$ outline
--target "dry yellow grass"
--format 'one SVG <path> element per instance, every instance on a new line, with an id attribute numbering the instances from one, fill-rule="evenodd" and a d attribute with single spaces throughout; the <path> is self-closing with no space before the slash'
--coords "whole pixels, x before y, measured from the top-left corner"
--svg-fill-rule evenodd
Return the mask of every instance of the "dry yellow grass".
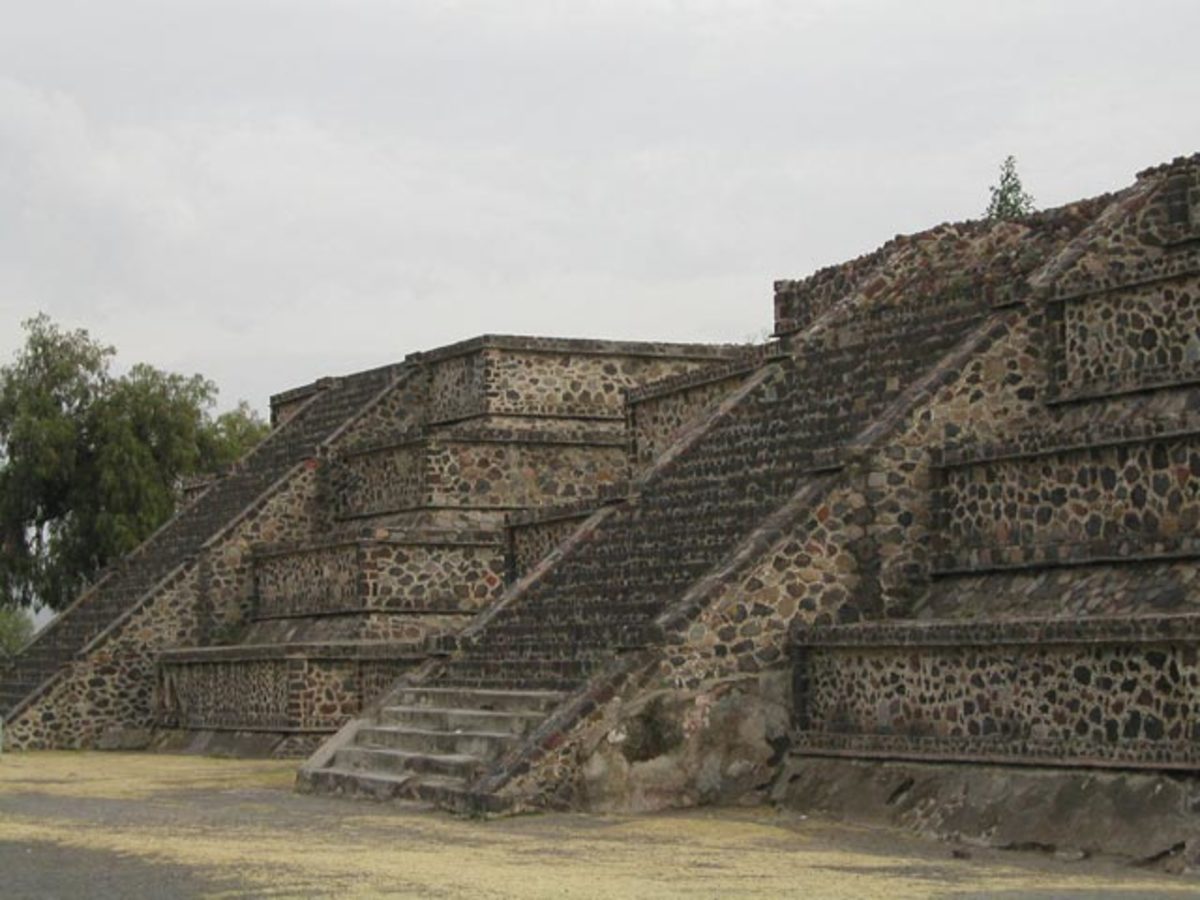
<path id="1" fill-rule="evenodd" d="M 1057 865 L 1015 857 L 951 860 L 946 847 L 916 843 L 906 838 L 809 821 L 798 823 L 765 809 L 637 817 L 537 816 L 480 823 L 424 811 L 300 797 L 290 793 L 293 764 L 131 754 L 38 753 L 0 756 L 0 841 L 41 842 L 108 853 L 153 864 L 183 866 L 206 878 L 235 878 L 240 887 L 226 896 L 254 896 L 591 897 L 722 897 L 917 898 L 990 892 L 1121 892 L 1193 895 L 1191 884 L 1152 874 Z M 44 805 L 30 804 L 30 794 L 46 798 Z"/>

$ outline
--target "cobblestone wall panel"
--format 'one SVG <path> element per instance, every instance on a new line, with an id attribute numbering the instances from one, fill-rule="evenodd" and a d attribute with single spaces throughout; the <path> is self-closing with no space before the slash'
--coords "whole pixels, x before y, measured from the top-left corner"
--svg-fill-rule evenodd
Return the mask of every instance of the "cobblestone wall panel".
<path id="1" fill-rule="evenodd" d="M 627 474 L 627 460 L 624 448 L 619 446 L 583 446 L 544 444 L 520 444 L 496 442 L 475 444 L 459 443 L 434 444 L 430 451 L 428 483 L 430 503 L 435 506 L 468 506 L 502 508 L 534 507 L 596 497 L 607 487 L 623 482 Z"/>
<path id="2" fill-rule="evenodd" d="M 510 526 L 513 555 L 514 575 L 518 578 L 526 574 L 541 560 L 578 529 L 591 513 L 581 512 L 574 516 L 533 523 Z"/>
<path id="3" fill-rule="evenodd" d="M 125 740 L 122 735 L 151 729 L 155 724 L 155 662 L 159 651 L 200 639 L 201 627 L 194 598 L 199 584 L 195 565 L 148 604 L 133 614 L 112 640 L 70 665 L 53 686 L 5 727 L 4 749 L 30 750 L 92 748 L 109 739 L 119 746 Z"/>
<path id="4" fill-rule="evenodd" d="M 322 655 L 310 657 L 255 658 L 249 654 L 246 658 L 205 661 L 168 661 L 162 668 L 160 721 L 167 726 L 193 730 L 306 731 L 334 732 L 391 682 L 412 664 L 406 660 L 363 660 Z"/>
<path id="5" fill-rule="evenodd" d="M 973 641 L 967 625 L 959 644 L 922 643 L 922 637 L 936 638 L 937 628 L 915 626 L 895 628 L 897 640 L 911 640 L 899 646 L 806 645 L 799 651 L 796 705 L 802 748 L 889 750 L 961 760 L 1002 757 L 1027 762 L 1083 760 L 1112 765 L 1193 766 L 1200 762 L 1200 713 L 1193 702 L 1200 683 L 1200 667 L 1194 636 L 1177 642 L 1149 627 L 1141 638 L 1114 626 L 1112 636 L 1088 636 L 1087 642 L 1052 639 L 988 644 L 986 634 Z"/>
<path id="6" fill-rule="evenodd" d="M 488 361 L 488 410 L 495 413 L 518 413 L 552 416 L 578 416 L 620 419 L 624 416 L 623 391 L 649 382 L 711 366 L 720 360 L 691 360 L 642 356 L 616 357 L 562 353 L 509 353 L 492 355 Z"/>
<path id="7" fill-rule="evenodd" d="M 254 614 L 256 599 L 253 548 L 258 545 L 300 542 L 311 538 L 320 519 L 317 469 L 314 463 L 304 466 L 257 511 L 244 519 L 206 551 L 201 561 L 201 586 L 199 598 L 208 619 L 209 634 L 223 634 L 245 623 Z"/>
<path id="8" fill-rule="evenodd" d="M 429 365 L 430 397 L 428 419 L 429 423 L 440 423 L 479 415 L 487 412 L 487 370 L 490 359 L 499 351 L 484 350 L 438 361 Z"/>
<path id="9" fill-rule="evenodd" d="M 427 450 L 424 442 L 412 441 L 397 445 L 380 447 L 327 461 L 323 466 L 323 473 L 327 481 L 327 492 L 338 517 L 359 517 L 383 514 L 420 506 L 427 501 Z"/>
<path id="10" fill-rule="evenodd" d="M 1187 278 L 1169 282 L 1145 285 L 1066 302 L 1062 314 L 1062 383 L 1059 389 L 1065 393 L 1108 393 L 1164 383 L 1200 380 L 1200 278 Z"/>
<path id="11" fill-rule="evenodd" d="M 255 617 L 299 615 L 306 613 L 327 612 L 355 608 L 361 605 L 359 548 L 355 542 L 315 547 L 298 547 L 293 551 L 259 556 L 253 564 L 257 601 Z"/>
<path id="12" fill-rule="evenodd" d="M 684 427 L 710 410 L 725 396 L 745 379 L 744 373 L 723 379 L 692 386 L 685 389 L 640 400 L 630 406 L 630 417 L 634 462 L 639 467 L 647 466 L 678 438 Z"/>
<path id="13" fill-rule="evenodd" d="M 1135 552 L 1195 549 L 1193 536 L 1200 524 L 1200 434 L 1173 438 L 1082 449 L 952 467 L 943 473 L 944 485 L 937 496 L 941 568 L 965 569 L 1057 559 L 1065 552 L 1076 558 L 1130 555 Z"/>
<path id="14" fill-rule="evenodd" d="M 482 609 L 502 592 L 507 568 L 503 546 L 474 546 L 447 544 L 409 544 L 395 541 L 368 544 L 363 551 L 363 598 L 368 607 L 380 609 L 441 610 L 469 611 Z"/>

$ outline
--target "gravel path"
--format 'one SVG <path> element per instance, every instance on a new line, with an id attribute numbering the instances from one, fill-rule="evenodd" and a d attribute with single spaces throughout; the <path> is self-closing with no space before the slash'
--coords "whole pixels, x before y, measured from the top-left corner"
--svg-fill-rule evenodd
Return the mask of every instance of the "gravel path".
<path id="1" fill-rule="evenodd" d="M 959 848 L 920 841 L 904 834 L 800 819 L 762 809 L 710 810 L 641 817 L 546 815 L 473 822 L 418 808 L 306 797 L 290 792 L 295 764 L 139 754 L 35 753 L 0 755 L 0 898 L 413 896 L 430 898 L 747 897 L 873 898 L 976 897 L 1048 898 L 1071 897 L 1131 898 L 1196 896 L 1196 883 L 1092 860 L 1071 862 L 1035 855 Z"/>

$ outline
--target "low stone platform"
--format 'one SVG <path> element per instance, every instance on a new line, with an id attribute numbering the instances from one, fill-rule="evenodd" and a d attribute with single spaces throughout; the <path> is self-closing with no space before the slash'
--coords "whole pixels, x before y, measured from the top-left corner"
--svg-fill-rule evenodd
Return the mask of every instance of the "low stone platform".
<path id="1" fill-rule="evenodd" d="M 1200 776 L 1170 776 L 1147 772 L 1122 772 L 1016 766 L 946 765 L 900 761 L 886 762 L 792 756 L 786 764 L 771 798 L 790 811 L 848 821 L 906 828 L 928 837 L 986 847 L 1048 851 L 1070 860 L 1097 855 L 1114 855 L 1142 865 L 1156 864 L 1174 871 L 1195 870 L 1200 864 Z"/>

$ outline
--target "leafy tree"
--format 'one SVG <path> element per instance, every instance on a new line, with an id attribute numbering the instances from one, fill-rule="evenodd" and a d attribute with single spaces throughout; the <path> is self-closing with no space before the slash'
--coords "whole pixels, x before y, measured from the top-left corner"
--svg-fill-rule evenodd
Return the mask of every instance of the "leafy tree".
<path id="1" fill-rule="evenodd" d="M 204 461 L 200 469 L 205 472 L 216 472 L 234 462 L 264 437 L 269 427 L 245 400 L 241 400 L 235 408 L 221 414 L 199 435 L 201 456 Z"/>
<path id="2" fill-rule="evenodd" d="M 182 477 L 218 471 L 260 441 L 268 427 L 245 403 L 214 419 L 210 413 L 217 391 L 213 383 L 198 375 L 187 377 L 139 364 L 119 378 L 110 372 L 114 348 L 95 342 L 85 330 L 62 331 L 43 314 L 25 323 L 26 342 L 13 363 L 0 369 L 0 606 L 28 606 L 37 600 L 59 610 L 107 563 L 129 551 L 174 513 Z"/>
<path id="3" fill-rule="evenodd" d="M 986 218 L 992 220 L 1012 220 L 1028 215 L 1036 211 L 1034 199 L 1031 195 L 1025 192 L 1016 168 L 1016 159 L 1010 154 L 1001 164 L 999 184 L 990 187 L 991 198 L 985 214 Z"/>
<path id="4" fill-rule="evenodd" d="M 25 610 L 20 609 L 0 607 L 0 664 L 17 653 L 32 636 L 33 632 L 33 620 Z"/>

